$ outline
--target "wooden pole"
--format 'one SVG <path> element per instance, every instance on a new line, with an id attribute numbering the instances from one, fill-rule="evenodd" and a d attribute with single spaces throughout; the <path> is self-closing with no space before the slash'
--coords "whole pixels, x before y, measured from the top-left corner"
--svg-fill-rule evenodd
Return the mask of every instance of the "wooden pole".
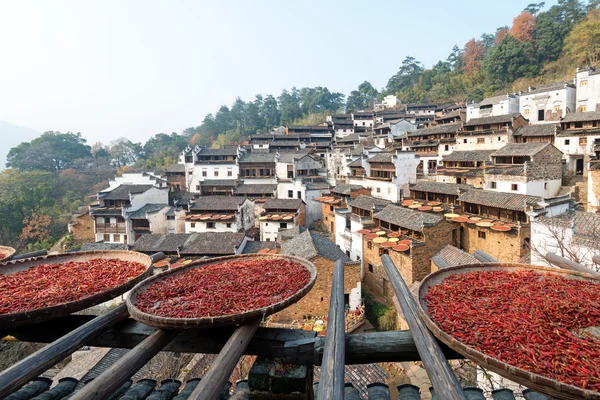
<path id="1" fill-rule="evenodd" d="M 427 373 L 436 392 L 445 394 L 444 398 L 450 400 L 466 400 L 466 399 L 459 382 L 449 365 L 437 341 L 420 318 L 418 314 L 417 307 L 414 299 L 402 277 L 388 254 L 382 256 L 383 265 L 393 287 L 397 298 L 400 304 L 401 310 L 409 326 L 418 351 L 420 355 Z"/>
<path id="2" fill-rule="evenodd" d="M 335 400 L 344 398 L 345 351 L 345 327 L 344 304 L 344 265 L 341 260 L 337 260 L 335 264 L 328 317 L 327 330 L 325 341 L 324 352 L 319 383 L 318 396 L 318 400 Z"/>
<path id="3" fill-rule="evenodd" d="M 560 256 L 554 253 L 550 252 L 546 254 L 545 259 L 550 263 L 560 268 L 578 272 L 581 272 L 590 274 L 600 276 L 600 273 L 599 273 L 580 264 Z"/>
<path id="4" fill-rule="evenodd" d="M 217 400 L 225 383 L 230 376 L 239 360 L 255 333 L 261 321 L 256 321 L 241 326 L 235 330 L 223 348 L 210 368 L 187 400 Z"/>
<path id="5" fill-rule="evenodd" d="M 0 398 L 4 398 L 5 396 L 19 388 L 80 348 L 90 340 L 98 336 L 102 332 L 122 321 L 128 318 L 129 314 L 125 304 L 122 304 L 109 312 L 93 319 L 87 323 L 59 338 L 53 342 L 7 369 L 0 374 Z"/>
<path id="6" fill-rule="evenodd" d="M 126 381 L 132 376 L 180 332 L 173 330 L 157 330 L 145 340 L 137 346 L 128 352 L 111 367 L 104 372 L 73 395 L 69 400 L 102 400 L 109 397 Z"/>
<path id="7" fill-rule="evenodd" d="M 600 264 L 600 255 L 595 255 L 592 257 L 592 261 L 596 264 Z"/>

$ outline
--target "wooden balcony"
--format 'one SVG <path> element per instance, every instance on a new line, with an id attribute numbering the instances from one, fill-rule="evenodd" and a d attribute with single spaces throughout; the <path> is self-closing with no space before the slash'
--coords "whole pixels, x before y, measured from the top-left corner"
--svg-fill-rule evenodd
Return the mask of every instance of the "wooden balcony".
<path id="1" fill-rule="evenodd" d="M 124 222 L 120 223 L 96 223 L 96 233 L 121 233 L 125 234 L 126 232 L 126 224 L 127 223 Z"/>

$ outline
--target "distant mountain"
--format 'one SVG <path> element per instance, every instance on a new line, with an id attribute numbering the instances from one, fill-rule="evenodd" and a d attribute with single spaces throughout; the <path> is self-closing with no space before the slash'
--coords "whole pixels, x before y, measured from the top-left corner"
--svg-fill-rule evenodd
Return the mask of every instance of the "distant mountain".
<path id="1" fill-rule="evenodd" d="M 17 126 L 4 121 L 0 121 L 0 171 L 6 168 L 6 157 L 10 149 L 18 145 L 23 142 L 30 141 L 41 135 L 41 133 L 29 128 Z"/>

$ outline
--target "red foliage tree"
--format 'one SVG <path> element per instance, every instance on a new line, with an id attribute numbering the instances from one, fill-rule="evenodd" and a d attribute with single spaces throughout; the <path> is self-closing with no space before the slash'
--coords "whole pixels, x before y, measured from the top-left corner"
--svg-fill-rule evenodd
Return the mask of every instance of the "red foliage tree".
<path id="1" fill-rule="evenodd" d="M 507 29 L 503 28 L 496 33 L 496 37 L 494 43 L 494 45 L 496 45 L 506 36 L 508 32 Z"/>
<path id="2" fill-rule="evenodd" d="M 472 75 L 475 71 L 479 69 L 481 65 L 481 61 L 483 60 L 485 51 L 484 44 L 480 41 L 476 41 L 475 39 L 471 39 L 465 46 L 463 55 L 464 65 L 464 70 L 467 76 Z"/>
<path id="3" fill-rule="evenodd" d="M 533 32 L 535 27 L 536 21 L 535 17 L 531 14 L 525 11 L 524 11 L 516 17 L 513 21 L 513 25 L 508 33 L 521 42 L 530 42 L 533 38 Z"/>
<path id="4" fill-rule="evenodd" d="M 25 217 L 23 221 L 23 228 L 20 237 L 20 239 L 34 243 L 41 243 L 50 239 L 50 234 L 49 232 L 52 221 L 49 215 L 34 212 L 29 216 Z"/>

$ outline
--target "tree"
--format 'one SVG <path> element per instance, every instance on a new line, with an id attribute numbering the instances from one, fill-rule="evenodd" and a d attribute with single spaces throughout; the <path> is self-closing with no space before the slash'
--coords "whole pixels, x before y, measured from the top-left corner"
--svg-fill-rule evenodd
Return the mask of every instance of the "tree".
<path id="1" fill-rule="evenodd" d="M 86 145 L 86 140 L 82 138 L 81 133 L 74 133 L 70 132 L 64 133 L 50 131 L 44 133 L 39 137 L 29 142 L 24 142 L 10 150 L 7 156 L 7 167 L 19 169 L 21 171 L 30 171 L 39 170 L 51 172 L 56 172 L 66 168 L 76 159 L 91 156 L 91 150 L 90 146 Z"/>
<path id="2" fill-rule="evenodd" d="M 390 78 L 386 87 L 386 92 L 390 94 L 395 94 L 401 90 L 410 88 L 417 83 L 420 76 L 424 70 L 422 64 L 413 57 L 407 56 L 400 67 L 397 73 Z"/>
<path id="3" fill-rule="evenodd" d="M 482 61 L 484 57 L 485 50 L 484 45 L 481 41 L 477 41 L 473 38 L 465 45 L 464 54 L 464 70 L 466 75 L 470 76 L 474 74 L 476 70 L 479 70 Z"/>
<path id="4" fill-rule="evenodd" d="M 523 10 L 513 21 L 513 25 L 508 33 L 521 42 L 530 42 L 533 38 L 533 34 L 536 22 L 535 17 L 531 14 Z"/>
<path id="5" fill-rule="evenodd" d="M 502 27 L 497 30 L 494 42 L 494 46 L 499 44 L 502 40 L 508 34 L 508 30 L 506 27 Z"/>
<path id="6" fill-rule="evenodd" d="M 365 104 L 362 108 L 369 108 L 373 106 L 379 94 L 377 90 L 373 87 L 371 83 L 367 81 L 363 81 L 358 87 L 358 91 L 362 96 L 364 100 Z"/>
<path id="7" fill-rule="evenodd" d="M 531 3 L 523 10 L 526 12 L 534 16 L 536 16 L 545 5 L 545 2 L 542 2 L 538 3 Z"/>
<path id="8" fill-rule="evenodd" d="M 595 67 L 598 63 L 600 55 L 600 10 L 594 9 L 586 17 L 583 22 L 577 25 L 571 32 L 565 41 L 565 50 L 567 55 L 574 61 L 580 65 L 586 64 Z"/>
<path id="9" fill-rule="evenodd" d="M 350 112 L 362 110 L 365 108 L 365 101 L 363 95 L 357 90 L 353 90 L 350 94 L 347 99 L 346 106 L 346 112 L 350 113 Z"/>
<path id="10" fill-rule="evenodd" d="M 302 116 L 302 111 L 300 107 L 300 102 L 299 93 L 297 89 L 293 87 L 290 92 L 284 89 L 278 99 L 279 108 L 280 112 L 280 124 L 287 124 Z"/>
<path id="11" fill-rule="evenodd" d="M 141 157 L 143 154 L 143 149 L 141 143 L 134 143 L 123 137 L 122 137 L 112 142 L 109 149 L 113 164 L 118 167 L 122 167 L 135 164 Z"/>
<path id="12" fill-rule="evenodd" d="M 228 130 L 233 128 L 234 126 L 231 116 L 230 111 L 228 107 L 224 105 L 222 105 L 217 112 L 214 119 L 214 124 L 216 129 L 216 133 L 224 133 Z"/>
<path id="13" fill-rule="evenodd" d="M 511 35 L 507 35 L 500 43 L 492 48 L 486 57 L 483 63 L 483 69 L 494 90 L 512 82 L 518 78 L 527 76 L 529 77 L 534 76 L 537 71 L 537 66 L 531 62 L 531 43 L 521 43 Z"/>
<path id="14" fill-rule="evenodd" d="M 20 235 L 20 239 L 33 245 L 47 243 L 51 238 L 50 231 L 50 227 L 52 223 L 51 217 L 43 213 L 33 212 L 32 214 L 25 217 L 23 221 L 23 228 Z"/>
<path id="15" fill-rule="evenodd" d="M 261 106 L 259 114 L 264 123 L 265 128 L 269 129 L 280 124 L 280 112 L 278 108 L 277 100 L 271 95 L 267 95 L 264 99 Z"/>
<path id="16" fill-rule="evenodd" d="M 449 56 L 448 56 L 446 61 L 452 70 L 454 70 L 462 68 L 463 64 L 463 54 L 461 49 L 456 45 L 454 45 L 452 51 Z"/>

